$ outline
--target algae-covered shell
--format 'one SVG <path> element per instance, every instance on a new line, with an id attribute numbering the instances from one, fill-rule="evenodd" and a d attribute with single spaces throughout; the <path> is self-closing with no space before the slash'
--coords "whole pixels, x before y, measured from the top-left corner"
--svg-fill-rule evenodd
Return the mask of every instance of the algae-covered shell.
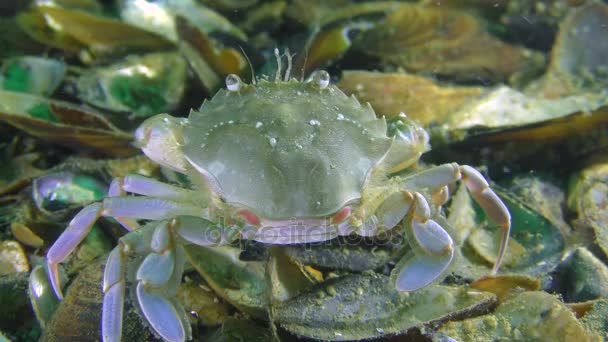
<path id="1" fill-rule="evenodd" d="M 183 149 L 189 161 L 209 174 L 225 200 L 251 209 L 261 217 L 271 219 L 289 219 L 295 217 L 318 217 L 333 214 L 348 202 L 358 200 L 364 183 L 371 171 L 387 153 L 391 145 L 391 139 L 386 136 L 386 121 L 376 118 L 372 109 L 345 95 L 337 88 L 329 83 L 329 75 L 322 71 L 315 80 L 305 83 L 294 80 L 283 82 L 262 81 L 255 85 L 245 85 L 238 79 L 231 86 L 232 90 L 222 90 L 210 101 L 206 101 L 199 110 L 191 112 L 188 121 L 183 127 L 184 145 Z M 242 116 L 244 110 L 249 114 Z"/>
<path id="2" fill-rule="evenodd" d="M 608 5 L 601 2 L 588 1 L 584 6 L 570 10 L 566 18 L 561 22 L 558 34 L 551 52 L 550 63 L 544 77 L 533 83 L 525 90 L 529 93 L 536 93 L 549 98 L 556 98 L 591 91 L 604 91 L 608 85 L 608 42 L 605 38 L 608 33 Z"/>
<path id="3" fill-rule="evenodd" d="M 413 327 L 420 327 L 432 321 L 448 320 L 464 314 L 487 309 L 495 300 L 494 294 L 478 291 L 468 291 L 464 288 L 434 285 L 412 292 L 400 293 L 395 289 L 388 277 L 377 274 L 362 274 L 360 275 L 350 275 L 327 281 L 312 291 L 277 305 L 274 309 L 275 319 L 280 326 L 292 333 L 321 340 L 355 340 L 372 338 L 384 335 L 404 332 Z"/>
<path id="4" fill-rule="evenodd" d="M 514 296 L 499 306 L 493 314 L 486 315 L 457 322 L 449 322 L 440 328 L 440 332 L 457 340 L 478 342 L 492 340 L 523 340 L 546 341 L 588 341 L 588 337 L 583 327 L 568 307 L 556 297 L 545 292 L 535 291 L 527 291 Z M 434 339 L 435 342 L 441 339 Z"/>
<path id="5" fill-rule="evenodd" d="M 73 340 L 90 341 L 100 340 L 100 328 L 103 293 L 101 285 L 103 281 L 103 274 L 105 258 L 101 257 L 85 268 L 72 283 L 52 318 L 48 323 L 40 340 L 45 342 Z M 126 341 L 139 341 L 154 340 L 152 333 L 145 327 L 142 320 L 129 301 L 125 307 L 122 338 Z"/>
<path id="6" fill-rule="evenodd" d="M 607 227 L 608 219 L 608 210 L 606 210 L 606 205 L 608 190 L 608 164 L 601 159 L 573 176 L 568 196 L 568 207 L 579 216 L 574 224 L 576 230 L 585 229 L 590 229 L 593 233 L 594 238 L 593 240 L 594 248 L 598 249 L 599 255 L 603 255 L 605 261 L 608 257 L 608 231 Z"/>

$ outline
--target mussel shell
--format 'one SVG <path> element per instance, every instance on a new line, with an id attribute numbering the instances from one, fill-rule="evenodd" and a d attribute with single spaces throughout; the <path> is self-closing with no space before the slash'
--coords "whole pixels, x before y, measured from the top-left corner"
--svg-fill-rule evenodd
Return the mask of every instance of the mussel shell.
<path id="1" fill-rule="evenodd" d="M 413 327 L 421 327 L 425 324 L 452 319 L 461 315 L 485 309 L 495 301 L 494 295 L 478 291 L 469 292 L 464 288 L 432 285 L 413 292 L 399 293 L 387 276 L 370 273 L 356 275 L 350 275 L 324 282 L 312 291 L 277 305 L 274 309 L 274 318 L 281 327 L 294 334 L 322 340 L 353 340 L 366 339 L 404 332 Z"/>
<path id="2" fill-rule="evenodd" d="M 0 91 L 0 120 L 8 123 L 27 132 L 32 135 L 40 138 L 49 140 L 72 147 L 79 147 L 97 149 L 110 155 L 121 156 L 134 155 L 138 151 L 131 144 L 133 139 L 132 135 L 122 131 L 117 128 L 101 115 L 91 110 L 67 102 L 52 100 L 32 95 L 6 91 Z"/>
<path id="3" fill-rule="evenodd" d="M 102 302 L 103 297 L 102 288 L 105 258 L 100 258 L 85 268 L 73 281 L 56 311 L 43 333 L 40 341 L 64 341 L 68 340 L 91 341 L 98 341 L 101 337 L 100 327 Z M 156 340 L 143 323 L 141 318 L 132 306 L 128 300 L 124 311 L 122 339 L 126 341 L 151 341 Z"/>

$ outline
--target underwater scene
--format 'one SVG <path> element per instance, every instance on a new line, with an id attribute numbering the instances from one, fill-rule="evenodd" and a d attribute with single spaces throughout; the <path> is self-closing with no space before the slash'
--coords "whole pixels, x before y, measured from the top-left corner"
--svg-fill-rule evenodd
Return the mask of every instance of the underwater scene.
<path id="1" fill-rule="evenodd" d="M 0 5 L 0 341 L 381 341 L 385 342 L 522 341 L 608 341 L 608 0 L 423 0 L 401 1 L 345 0 L 1 0 Z"/>

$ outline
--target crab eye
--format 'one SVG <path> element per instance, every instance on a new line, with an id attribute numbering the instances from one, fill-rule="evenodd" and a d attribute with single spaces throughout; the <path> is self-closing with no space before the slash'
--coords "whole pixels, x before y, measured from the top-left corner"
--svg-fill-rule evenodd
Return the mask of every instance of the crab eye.
<path id="1" fill-rule="evenodd" d="M 261 221 L 259 217 L 255 214 L 249 210 L 243 209 L 239 210 L 236 214 L 236 216 L 239 216 L 243 218 L 249 223 L 255 226 L 259 226 L 261 225 Z"/>
<path id="2" fill-rule="evenodd" d="M 352 211 L 352 209 L 350 206 L 346 206 L 336 213 L 332 218 L 332 223 L 337 224 L 341 223 L 347 219 L 350 215 Z"/>

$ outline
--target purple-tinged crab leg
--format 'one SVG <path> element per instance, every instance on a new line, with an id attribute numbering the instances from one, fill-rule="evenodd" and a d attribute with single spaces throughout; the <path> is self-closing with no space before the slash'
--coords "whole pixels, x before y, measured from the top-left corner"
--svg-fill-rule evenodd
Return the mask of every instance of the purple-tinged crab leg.
<path id="1" fill-rule="evenodd" d="M 103 199 L 104 216 L 123 217 L 152 220 L 157 220 L 168 219 L 178 215 L 182 215 L 205 216 L 205 210 L 200 207 L 193 204 L 160 198 L 146 197 L 134 197 L 126 196 L 124 197 L 111 197 Z"/>
<path id="2" fill-rule="evenodd" d="M 183 195 L 195 195 L 195 192 L 170 185 L 150 178 L 135 174 L 130 174 L 123 177 L 114 178 L 109 188 L 108 195 L 110 197 L 126 196 L 127 192 L 140 195 L 170 199 L 189 198 Z M 137 222 L 132 219 L 118 216 L 114 218 L 121 223 L 129 231 L 136 229 L 138 226 Z M 198 198 L 201 196 L 189 196 L 194 198 Z M 205 205 L 200 206 L 205 208 Z"/>
<path id="3" fill-rule="evenodd" d="M 155 220 L 167 219 L 179 215 L 204 215 L 204 210 L 193 204 L 186 204 L 175 201 L 158 198 L 140 197 L 111 197 L 104 199 L 102 203 L 94 203 L 87 206 L 78 213 L 48 251 L 47 260 L 51 284 L 58 298 L 63 298 L 60 286 L 58 264 L 66 258 L 87 235 L 95 222 L 102 216 L 108 216 L 116 218 L 146 219 Z"/>
<path id="4" fill-rule="evenodd" d="M 510 229 L 511 225 L 511 217 L 507 207 L 505 205 L 491 188 L 483 176 L 475 169 L 466 165 L 459 166 L 463 176 L 463 180 L 471 195 L 489 217 L 500 226 L 501 232 L 501 239 L 498 254 L 491 274 L 496 274 L 499 268 L 509 240 Z"/>
<path id="5" fill-rule="evenodd" d="M 150 178 L 136 174 L 129 174 L 125 176 L 116 178 L 112 181 L 110 188 L 115 190 L 119 195 L 123 195 L 127 192 L 145 196 L 165 198 L 168 199 L 177 199 L 187 197 L 186 195 L 196 195 L 196 192 L 178 187 Z"/>
<path id="6" fill-rule="evenodd" d="M 183 271 L 184 257 L 182 248 L 174 245 L 172 234 L 166 221 L 150 223 L 138 230 L 122 237 L 117 246 L 110 254 L 104 272 L 104 295 L 102 317 L 102 336 L 104 342 L 113 341 L 120 341 L 122 329 L 122 318 L 124 309 L 126 276 L 125 265 L 128 255 L 147 255 L 139 266 L 135 276 L 137 281 L 136 292 L 137 302 L 143 313 L 153 329 L 166 341 L 183 341 L 191 336 L 190 327 L 184 311 L 178 303 L 170 299 L 175 294 Z"/>
<path id="7" fill-rule="evenodd" d="M 121 337 L 125 294 L 125 280 L 124 282 L 125 273 L 124 258 L 122 254 L 122 246 L 120 245 L 113 249 L 108 258 L 106 264 L 104 271 L 103 288 L 103 298 L 101 326 L 102 332 L 102 340 L 105 342 L 121 341 Z"/>
<path id="8" fill-rule="evenodd" d="M 48 271 L 51 284 L 56 295 L 59 299 L 63 298 L 60 284 L 58 264 L 64 260 L 89 233 L 93 225 L 102 214 L 103 209 L 101 203 L 93 203 L 83 208 L 71 221 L 68 226 L 47 252 L 47 257 Z"/>

